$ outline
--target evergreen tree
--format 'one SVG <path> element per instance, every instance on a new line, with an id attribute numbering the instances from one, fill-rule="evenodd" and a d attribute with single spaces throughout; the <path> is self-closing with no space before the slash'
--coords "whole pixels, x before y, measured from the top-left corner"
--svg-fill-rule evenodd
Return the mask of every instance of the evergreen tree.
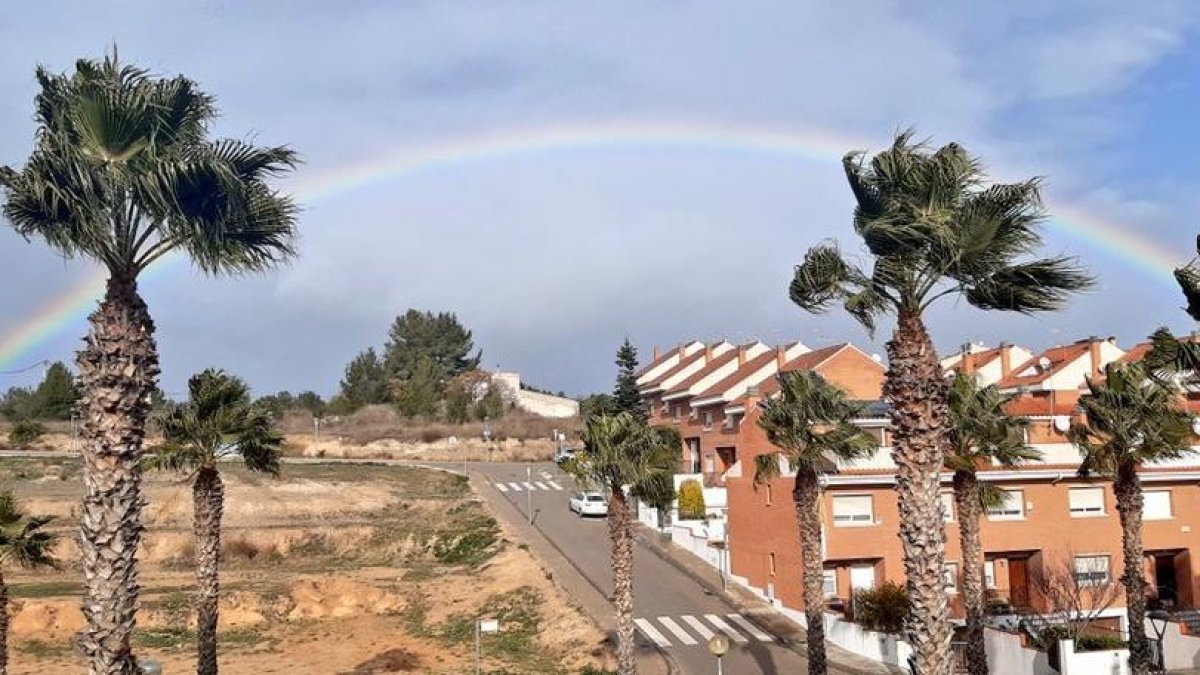
<path id="1" fill-rule="evenodd" d="M 37 417 L 44 419 L 56 419 L 61 420 L 70 419 L 74 405 L 79 396 L 74 376 L 63 362 L 56 362 L 47 369 L 45 377 L 34 393 L 35 404 L 37 409 Z"/>
<path id="2" fill-rule="evenodd" d="M 382 361 L 378 358 L 373 348 L 369 348 L 356 356 L 346 367 L 345 375 L 340 384 L 341 389 L 339 397 L 341 405 L 348 413 L 367 405 L 385 402 L 387 397 L 387 381 Z"/>
<path id="3" fill-rule="evenodd" d="M 616 364 L 618 368 L 618 373 L 613 395 L 613 401 L 616 412 L 627 412 L 643 422 L 646 418 L 646 414 L 638 388 L 636 380 L 636 372 L 638 364 L 637 351 L 627 337 L 616 353 Z"/>
<path id="4" fill-rule="evenodd" d="M 326 401 L 318 394 L 310 390 L 300 393 L 295 400 L 295 405 L 300 408 L 307 411 L 316 418 L 323 418 L 326 413 L 328 405 Z"/>
<path id="5" fill-rule="evenodd" d="M 415 366 L 410 376 L 397 382 L 393 392 L 394 399 L 399 412 L 406 417 L 434 417 L 437 413 L 445 391 L 441 381 L 443 371 L 435 361 L 427 357 L 421 359 Z"/>
<path id="6" fill-rule="evenodd" d="M 478 350 L 471 356 L 474 347 L 471 331 L 462 326 L 454 313 L 443 312 L 437 314 L 410 309 L 403 315 L 396 318 L 389 331 L 389 340 L 385 346 L 383 359 L 385 372 L 388 380 L 406 380 L 414 376 L 422 360 L 427 359 L 437 372 L 438 381 L 443 384 L 459 374 L 477 369 L 482 355 Z"/>

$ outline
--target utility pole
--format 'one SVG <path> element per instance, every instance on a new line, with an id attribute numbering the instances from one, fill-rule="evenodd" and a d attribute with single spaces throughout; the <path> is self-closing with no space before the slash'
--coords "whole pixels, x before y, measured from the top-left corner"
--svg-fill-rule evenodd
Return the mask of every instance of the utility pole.
<path id="1" fill-rule="evenodd" d="M 531 466 L 527 464 L 527 480 L 525 485 L 526 489 L 527 512 L 528 520 L 531 525 L 533 524 L 532 497 L 532 485 Z"/>

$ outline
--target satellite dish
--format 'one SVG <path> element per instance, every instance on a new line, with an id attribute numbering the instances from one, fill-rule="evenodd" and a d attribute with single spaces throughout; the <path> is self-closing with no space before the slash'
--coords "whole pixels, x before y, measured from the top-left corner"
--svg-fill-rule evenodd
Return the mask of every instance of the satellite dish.
<path id="1" fill-rule="evenodd" d="M 1198 418 L 1193 418 L 1192 425 L 1192 430 L 1195 435 L 1200 435 L 1200 417 L 1196 417 Z"/>
<path id="2" fill-rule="evenodd" d="M 1039 367 L 1043 370 L 1048 369 L 1051 364 L 1050 358 L 1043 356 L 1039 358 L 1038 363 Z"/>
<path id="3" fill-rule="evenodd" d="M 882 363 L 883 360 L 880 354 L 876 353 L 871 353 L 870 357 L 874 362 L 878 363 Z"/>
<path id="4" fill-rule="evenodd" d="M 1054 428 L 1061 433 L 1066 433 L 1070 427 L 1070 419 L 1066 416 L 1056 416 L 1053 422 Z"/>

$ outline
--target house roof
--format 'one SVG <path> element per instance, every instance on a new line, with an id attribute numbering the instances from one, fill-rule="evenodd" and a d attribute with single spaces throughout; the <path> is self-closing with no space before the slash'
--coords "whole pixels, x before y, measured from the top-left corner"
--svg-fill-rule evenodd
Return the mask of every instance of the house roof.
<path id="1" fill-rule="evenodd" d="M 682 357 L 679 363 L 653 378 L 639 385 L 640 389 L 644 391 L 652 391 L 659 387 L 660 383 L 676 375 L 694 365 L 699 361 L 704 359 L 710 348 L 717 346 L 715 345 L 706 345 L 689 356 Z"/>
<path id="2" fill-rule="evenodd" d="M 1023 395 L 1013 398 L 1005 408 L 1005 412 L 1010 415 L 1027 417 L 1038 416 L 1074 416 L 1078 411 L 1078 396 L 1072 395 L 1051 396 L 1047 393 L 1039 396 Z"/>
<path id="3" fill-rule="evenodd" d="M 1028 360 L 1016 368 L 1007 376 L 1001 379 L 996 385 L 999 389 L 1004 389 L 1037 384 L 1041 383 L 1081 357 L 1088 356 L 1090 349 L 1090 341 L 1084 340 L 1070 344 L 1054 347 Z M 1047 367 L 1042 368 L 1039 364 L 1043 357 L 1049 362 Z"/>
<path id="4" fill-rule="evenodd" d="M 733 388 L 741 382 L 749 378 L 777 358 L 777 349 L 771 349 L 766 352 L 748 360 L 733 373 L 696 395 L 695 399 L 705 399 L 722 396 L 727 391 Z"/>
<path id="5" fill-rule="evenodd" d="M 786 363 L 780 368 L 780 372 L 811 370 L 815 369 L 834 355 L 844 349 L 853 347 L 850 343 L 842 343 L 818 349 L 805 353 Z M 759 395 L 765 398 L 779 391 L 778 379 L 774 378 L 769 378 L 759 386 Z"/>
<path id="6" fill-rule="evenodd" d="M 660 354 L 659 356 L 634 372 L 635 378 L 639 378 L 643 376 L 660 364 L 676 355 L 682 348 L 682 344 Z"/>
<path id="7" fill-rule="evenodd" d="M 742 350 L 750 347 L 757 343 L 751 343 L 738 346 L 719 355 L 713 357 L 709 363 L 686 378 L 665 394 L 669 396 L 688 393 L 689 389 L 714 371 L 737 359 Z"/>
<path id="8" fill-rule="evenodd" d="M 1011 348 L 1011 345 L 1003 345 L 970 353 L 971 360 L 973 369 L 977 370 L 989 364 L 993 361 L 1001 357 L 1004 349 Z M 961 370 L 964 361 L 963 354 L 960 352 L 957 359 L 949 366 L 945 368 L 949 371 L 957 371 Z"/>

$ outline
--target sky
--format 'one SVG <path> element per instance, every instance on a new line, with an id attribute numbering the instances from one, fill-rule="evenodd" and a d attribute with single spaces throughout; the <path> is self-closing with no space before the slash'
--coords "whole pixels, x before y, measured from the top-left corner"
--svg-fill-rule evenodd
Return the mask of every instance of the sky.
<path id="1" fill-rule="evenodd" d="M 1092 335 L 1114 336 L 1128 346 L 1161 325 L 1192 330 L 1169 270 L 1194 255 L 1200 175 L 1195 109 L 1200 101 L 1200 7 L 1186 1 L 1018 0 L 973 3 L 804 0 L 627 2 L 506 1 L 482 2 L 106 2 L 0 3 L 0 164 L 20 166 L 32 147 L 36 65 L 62 71 L 117 44 L 122 58 L 164 74 L 185 73 L 217 98 L 222 113 L 213 134 L 293 146 L 305 159 L 298 172 L 277 184 L 301 202 L 299 257 L 286 268 L 255 276 L 211 280 L 181 261 L 150 273 L 141 286 L 157 324 L 165 391 L 180 392 L 189 374 L 212 365 L 244 376 L 258 392 L 314 390 L 332 395 L 347 361 L 367 346 L 381 347 L 392 318 L 410 308 L 456 312 L 482 349 L 484 367 L 519 371 L 531 385 L 578 394 L 612 389 L 615 347 L 628 336 L 648 359 L 653 348 L 689 340 L 853 342 L 869 352 L 883 352 L 887 325 L 873 339 L 838 310 L 814 318 L 786 298 L 792 269 L 810 245 L 832 237 L 852 250 L 851 199 L 838 159 L 845 150 L 886 148 L 895 130 L 912 126 L 934 143 L 957 141 L 982 157 L 997 180 L 1045 176 L 1047 253 L 1078 256 L 1100 283 L 1061 312 L 1033 317 L 986 313 L 949 300 L 930 314 L 931 332 L 943 352 L 969 341 L 1012 341 L 1038 349 Z M 0 344 L 98 270 L 86 261 L 65 260 L 0 223 Z M 82 310 L 5 363 L 9 369 L 72 356 L 87 328 Z M 1089 222 L 1156 252 L 1098 241 Z M 36 380 L 37 370 L 0 377 L 0 389 Z M 780 150 L 771 138 L 801 139 Z"/>

